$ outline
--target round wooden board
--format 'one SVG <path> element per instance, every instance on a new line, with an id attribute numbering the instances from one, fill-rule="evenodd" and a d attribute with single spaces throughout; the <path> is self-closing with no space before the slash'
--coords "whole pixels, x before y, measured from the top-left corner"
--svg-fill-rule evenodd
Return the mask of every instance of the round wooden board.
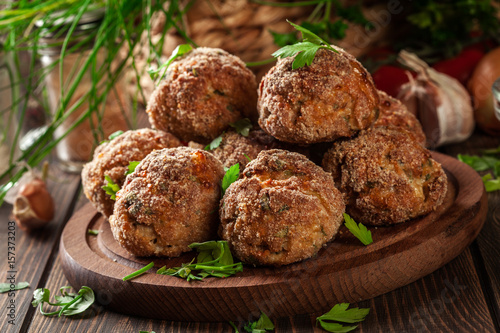
<path id="1" fill-rule="evenodd" d="M 374 243 L 365 247 L 343 226 L 334 241 L 320 251 L 317 256 L 299 263 L 277 268 L 245 266 L 243 272 L 228 278 L 208 278 L 201 282 L 188 282 L 179 278 L 154 274 L 155 270 L 164 265 L 177 266 L 192 259 L 194 254 L 189 252 L 178 258 L 137 258 L 129 254 L 114 241 L 108 222 L 89 204 L 74 214 L 66 226 L 61 237 L 60 256 L 64 272 L 71 285 L 77 288 L 83 285 L 90 286 L 95 292 L 97 302 L 117 312 L 151 318 L 181 321 L 246 321 L 259 315 L 261 311 L 274 318 L 301 314 L 325 312 L 338 302 L 355 302 L 371 298 L 408 284 L 438 269 L 461 253 L 479 233 L 487 214 L 487 198 L 481 178 L 473 169 L 451 157 L 433 152 L 433 157 L 442 164 L 448 175 L 448 194 L 442 206 L 429 215 L 393 227 L 371 228 Z M 139 277 L 129 281 L 122 281 L 122 277 L 151 262 L 155 261 L 155 268 Z M 88 229 L 100 229 L 98 236 L 88 234 Z"/>

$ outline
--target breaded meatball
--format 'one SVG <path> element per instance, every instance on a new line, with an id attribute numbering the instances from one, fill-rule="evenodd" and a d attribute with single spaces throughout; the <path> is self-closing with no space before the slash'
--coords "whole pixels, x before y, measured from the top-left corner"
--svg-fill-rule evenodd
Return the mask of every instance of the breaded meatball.
<path id="1" fill-rule="evenodd" d="M 393 129 L 380 127 L 361 132 L 357 138 L 334 143 L 333 147 L 326 153 L 323 162 L 324 169 L 332 174 L 335 182 L 345 197 L 346 203 L 346 210 L 356 221 L 372 225 L 390 225 L 402 222 L 429 213 L 438 207 L 443 202 L 447 189 L 447 177 L 440 164 L 431 158 L 430 152 L 403 132 Z"/>
<path id="2" fill-rule="evenodd" d="M 105 175 L 109 176 L 113 182 L 121 187 L 125 180 L 128 169 L 129 162 L 140 161 L 147 155 L 154 150 L 180 146 L 181 142 L 176 137 L 169 133 L 150 129 L 141 129 L 128 131 L 109 141 L 104 143 L 97 147 L 93 156 L 93 160 L 84 166 L 81 174 L 84 193 L 98 211 L 107 218 L 112 214 L 115 201 L 101 188 L 108 184 Z"/>
<path id="3" fill-rule="evenodd" d="M 230 124 L 242 118 L 257 119 L 256 103 L 257 97 L 257 83 L 254 75 L 245 65 L 243 61 L 221 49 L 201 47 L 193 50 L 170 65 L 165 78 L 152 94 L 147 107 L 150 122 L 153 127 L 171 132 L 184 141 L 196 141 L 206 144 L 221 134 Z"/>
<path id="4" fill-rule="evenodd" d="M 314 255 L 335 236 L 343 220 L 344 204 L 341 194 L 335 187 L 331 176 L 301 154 L 275 149 L 260 152 L 256 159 L 249 163 L 242 173 L 240 179 L 230 185 L 223 198 L 220 209 L 221 224 L 220 231 L 221 237 L 228 242 L 234 254 L 242 261 L 257 265 L 281 266 L 305 259 Z"/>
<path id="5" fill-rule="evenodd" d="M 220 183 L 224 175 L 223 166 L 213 155 L 205 151 L 184 147 L 179 147 L 154 151 L 145 158 L 127 178 L 123 188 L 118 192 L 113 214 L 109 219 L 114 238 L 129 252 L 137 256 L 165 256 L 174 257 L 191 250 L 188 245 L 194 242 L 203 242 L 213 239 L 217 233 L 218 216 L 217 212 L 221 194 Z"/>
<path id="6" fill-rule="evenodd" d="M 223 134 L 222 140 L 219 146 L 215 149 L 211 151 L 223 164 L 227 169 L 238 162 L 241 170 L 246 166 L 249 161 L 248 158 L 251 160 L 256 158 L 260 151 L 275 148 L 278 144 L 276 140 L 260 129 L 258 130 L 251 130 L 247 137 L 244 136 L 233 131 L 229 131 Z"/>
<path id="7" fill-rule="evenodd" d="M 410 136 L 423 146 L 426 144 L 426 137 L 418 120 L 411 112 L 409 112 L 405 105 L 398 100 L 379 90 L 380 104 L 380 113 L 378 118 L 373 125 L 373 127 L 393 127 L 402 129 L 408 131 Z"/>
<path id="8" fill-rule="evenodd" d="M 338 53 L 324 49 L 319 49 L 311 65 L 292 70 L 293 57 L 279 59 L 277 63 L 266 75 L 260 83 L 258 100 L 259 124 L 265 131 L 279 140 L 292 143 L 307 144 L 332 141 L 341 137 L 351 137 L 360 130 L 368 128 L 378 117 L 379 97 L 370 74 L 366 70 L 354 57 L 339 48 L 335 47 Z"/>

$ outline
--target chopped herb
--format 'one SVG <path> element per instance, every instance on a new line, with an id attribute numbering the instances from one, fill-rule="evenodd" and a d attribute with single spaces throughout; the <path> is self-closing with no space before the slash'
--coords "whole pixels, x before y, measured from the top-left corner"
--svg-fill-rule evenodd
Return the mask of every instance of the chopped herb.
<path id="1" fill-rule="evenodd" d="M 228 124 L 235 129 L 237 133 L 245 137 L 246 137 L 250 134 L 249 133 L 250 130 L 253 126 L 251 122 L 248 118 L 244 118 L 232 123 Z"/>
<path id="2" fill-rule="evenodd" d="M 231 327 L 235 330 L 235 333 L 239 333 L 239 331 L 236 325 L 231 321 L 228 322 Z"/>
<path id="3" fill-rule="evenodd" d="M 167 268 L 164 266 L 157 271 L 157 274 L 167 275 L 187 279 L 187 281 L 196 280 L 202 280 L 206 277 L 217 277 L 222 278 L 230 276 L 242 271 L 243 267 L 241 262 L 234 263 L 227 241 L 210 241 L 202 243 L 194 243 L 188 246 L 198 251 L 198 256 L 189 263 L 183 264 L 179 267 Z"/>
<path id="4" fill-rule="evenodd" d="M 126 173 L 126 175 L 128 175 L 134 172 L 136 168 L 140 163 L 142 161 L 131 161 L 130 163 L 129 161 L 128 169 Z"/>
<path id="5" fill-rule="evenodd" d="M 496 154 L 500 147 L 496 149 L 484 150 L 483 153 L 489 155 L 485 156 L 467 155 L 458 154 L 457 159 L 465 163 L 471 167 L 476 171 L 484 171 L 492 169 L 493 175 L 489 173 L 483 176 L 482 180 L 485 186 L 486 191 L 489 192 L 500 190 L 500 159 L 494 156 L 489 156 L 492 154 Z M 494 179 L 493 174 L 495 177 Z"/>
<path id="6" fill-rule="evenodd" d="M 88 229 L 87 233 L 90 235 L 97 235 L 99 234 L 99 230 L 93 229 Z"/>
<path id="7" fill-rule="evenodd" d="M 221 135 L 216 138 L 209 144 L 203 149 L 206 150 L 208 150 L 207 151 L 215 149 L 219 147 L 222 141 L 224 134 L 223 132 Z"/>
<path id="8" fill-rule="evenodd" d="M 292 69 L 296 69 L 306 65 L 311 66 L 317 51 L 322 48 L 338 53 L 330 44 L 309 30 L 305 28 L 288 21 L 294 28 L 301 32 L 303 41 L 292 45 L 288 45 L 281 48 L 272 54 L 275 57 L 291 57 L 296 56 L 292 64 Z"/>
<path id="9" fill-rule="evenodd" d="M 352 234 L 358 238 L 364 245 L 368 245 L 372 243 L 373 243 L 373 241 L 371 233 L 362 223 L 356 224 L 356 223 L 348 214 L 344 213 L 343 212 L 345 224 L 346 226 Z"/>
<path id="10" fill-rule="evenodd" d="M 66 286 L 60 288 L 61 297 L 57 295 L 53 297 L 57 300 L 55 303 L 50 302 L 50 291 L 45 288 L 36 289 L 33 296 L 35 300 L 31 301 L 34 308 L 40 306 L 40 313 L 46 316 L 61 315 L 69 316 L 82 313 L 90 307 L 94 302 L 95 298 L 93 290 L 86 286 L 82 286 L 78 293 L 79 294 L 69 293 L 65 291 L 72 287 Z M 62 307 L 58 310 L 53 312 L 43 312 L 43 306 L 44 302 L 51 306 Z"/>
<path id="11" fill-rule="evenodd" d="M 270 319 L 265 313 L 261 312 L 261 316 L 259 318 L 256 322 L 250 322 L 246 325 L 244 327 L 245 330 L 250 333 L 264 333 L 268 331 L 274 330 L 274 325 L 272 321 Z"/>
<path id="12" fill-rule="evenodd" d="M 491 192 L 495 191 L 500 190 L 500 179 L 496 178 L 497 179 L 492 178 L 494 177 L 489 173 L 482 177 L 482 180 L 484 184 L 486 191 L 487 192 Z"/>
<path id="13" fill-rule="evenodd" d="M 123 134 L 124 132 L 121 130 L 119 130 L 109 135 L 108 140 L 101 141 L 100 144 L 106 143 L 110 141 Z"/>
<path id="14" fill-rule="evenodd" d="M 234 182 L 238 179 L 240 170 L 239 167 L 239 163 L 237 163 L 229 168 L 226 172 L 223 178 L 222 183 L 222 195 L 224 195 L 228 187 Z"/>
<path id="15" fill-rule="evenodd" d="M 250 163 L 251 162 L 251 158 L 246 154 L 243 155 L 247 158 L 247 159 Z"/>
<path id="16" fill-rule="evenodd" d="M 19 290 L 24 289 L 29 287 L 31 285 L 27 282 L 19 282 L 18 284 L 4 283 L 0 283 L 0 293 L 4 293 L 9 292 L 15 290 Z M 13 287 L 12 289 L 10 288 Z"/>
<path id="17" fill-rule="evenodd" d="M 120 186 L 118 184 L 114 183 L 112 179 L 107 175 L 105 175 L 105 180 L 107 181 L 107 185 L 102 186 L 102 189 L 109 195 L 112 200 L 116 200 L 116 193 L 120 190 Z"/>
<path id="18" fill-rule="evenodd" d="M 342 303 L 336 305 L 328 312 L 321 316 L 316 318 L 317 323 L 319 323 L 322 328 L 329 332 L 348 332 L 353 330 L 358 326 L 345 326 L 337 322 L 346 323 L 357 323 L 363 321 L 368 314 L 371 309 L 365 308 L 356 308 L 348 309 L 350 303 Z"/>
<path id="19" fill-rule="evenodd" d="M 168 68 L 173 61 L 177 58 L 181 56 L 190 52 L 193 48 L 191 45 L 187 44 L 180 44 L 175 48 L 167 62 L 162 65 L 157 69 L 149 69 L 148 72 L 150 75 L 153 81 L 158 81 L 162 80 L 165 75 Z M 196 72 L 192 73 L 196 76 Z M 158 73 L 162 72 L 162 74 L 161 75 Z"/>
<path id="20" fill-rule="evenodd" d="M 150 262 L 149 264 L 142 268 L 122 278 L 123 282 L 124 281 L 130 280 L 146 272 L 153 267 L 154 267 L 154 262 Z"/>

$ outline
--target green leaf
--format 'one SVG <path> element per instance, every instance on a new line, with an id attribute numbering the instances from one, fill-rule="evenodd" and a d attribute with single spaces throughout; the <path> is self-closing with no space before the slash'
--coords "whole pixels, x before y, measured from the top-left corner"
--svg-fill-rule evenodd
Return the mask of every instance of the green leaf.
<path id="1" fill-rule="evenodd" d="M 92 235 L 97 235 L 99 234 L 99 230 L 95 229 L 88 229 L 87 234 Z"/>
<path id="2" fill-rule="evenodd" d="M 266 330 L 272 330 L 274 329 L 274 325 L 272 321 L 270 319 L 265 313 L 261 312 L 261 315 L 256 324 L 256 325 L 255 329 Z"/>
<path id="3" fill-rule="evenodd" d="M 48 289 L 44 288 L 39 288 L 34 291 L 33 298 L 34 298 L 32 302 L 33 307 L 37 307 L 38 305 L 43 303 L 45 302 L 49 302 L 50 295 L 50 291 Z"/>
<path id="4" fill-rule="evenodd" d="M 154 262 L 150 262 L 149 264 L 142 268 L 122 278 L 123 282 L 124 281 L 130 280 L 146 272 L 153 267 L 154 267 Z"/>
<path id="5" fill-rule="evenodd" d="M 298 40 L 295 32 L 287 33 L 279 33 L 269 30 L 269 31 L 273 37 L 274 44 L 275 44 L 280 47 L 284 47 L 284 46 L 293 44 L 298 42 Z"/>
<path id="6" fill-rule="evenodd" d="M 109 135 L 108 140 L 110 141 L 123 134 L 124 132 L 121 130 L 119 130 Z"/>
<path id="7" fill-rule="evenodd" d="M 9 283 L 0 283 L 0 293 L 4 293 L 9 292 L 15 290 L 19 290 L 24 289 L 29 287 L 31 285 L 27 282 L 20 282 L 16 284 L 15 284 L 13 289 L 11 289 L 11 284 Z"/>
<path id="8" fill-rule="evenodd" d="M 219 147 L 223 139 L 224 133 L 221 134 L 221 135 L 216 138 L 209 144 L 203 149 L 206 150 L 208 150 L 207 151 L 215 149 Z"/>
<path id="9" fill-rule="evenodd" d="M 234 333 L 239 333 L 239 331 L 236 325 L 231 321 L 228 322 L 229 324 L 235 331 Z"/>
<path id="10" fill-rule="evenodd" d="M 74 303 L 70 305 L 65 308 L 61 309 L 59 316 L 62 314 L 66 316 L 70 316 L 82 313 L 85 311 L 94 303 L 95 299 L 94 293 L 92 289 L 86 286 L 82 286 L 74 300 Z"/>
<path id="11" fill-rule="evenodd" d="M 348 309 L 350 303 L 343 303 L 339 304 L 336 304 L 330 311 L 319 317 L 316 319 L 324 320 L 337 321 L 345 323 L 355 323 L 363 321 L 369 313 L 370 309 L 368 308 L 361 308 L 363 309 L 356 308 Z"/>
<path id="12" fill-rule="evenodd" d="M 56 303 L 51 303 L 49 299 L 50 297 L 50 291 L 45 288 L 40 288 L 35 290 L 32 303 L 34 307 L 40 306 L 40 311 L 43 315 L 50 316 L 56 315 L 61 316 L 61 315 L 70 316 L 82 313 L 90 307 L 95 302 L 95 297 L 92 289 L 86 286 L 82 286 L 78 293 L 79 294 L 67 293 L 65 290 L 71 287 L 62 287 L 60 290 L 62 296 L 55 296 Z M 53 312 L 47 313 L 43 311 L 43 303 L 53 306 L 61 307 L 61 309 Z"/>
<path id="13" fill-rule="evenodd" d="M 167 61 L 167 62 L 162 65 L 157 69 L 149 69 L 148 72 L 154 81 L 158 80 L 162 80 L 168 68 L 173 61 L 179 57 L 183 56 L 185 54 L 189 53 L 193 48 L 191 45 L 187 44 L 181 44 L 176 47 Z M 159 73 L 163 71 L 163 72 L 160 76 Z"/>
<path id="14" fill-rule="evenodd" d="M 228 171 L 227 170 L 222 180 L 222 195 L 224 195 L 228 187 L 234 182 L 238 179 L 240 170 L 239 167 L 239 163 L 236 163 L 236 164 L 230 167 Z"/>
<path id="15" fill-rule="evenodd" d="M 343 212 L 345 224 L 346 226 L 352 234 L 358 238 L 364 245 L 368 245 L 372 243 L 373 243 L 373 241 L 371 233 L 362 223 L 356 224 L 356 223 L 348 214 L 344 213 Z"/>
<path id="16" fill-rule="evenodd" d="M 342 304 L 337 304 L 328 312 L 319 317 L 316 318 L 317 322 L 320 324 L 322 328 L 330 332 L 348 332 L 353 330 L 358 326 L 345 326 L 336 322 L 347 323 L 357 323 L 363 321 L 369 313 L 370 310 L 367 308 L 356 308 L 348 309 L 350 303 L 340 303 Z"/>
<path id="17" fill-rule="evenodd" d="M 487 192 L 493 192 L 499 190 L 500 190 L 500 179 L 493 179 L 492 175 L 489 173 L 485 175 L 482 178 L 486 191 Z"/>
<path id="18" fill-rule="evenodd" d="M 120 186 L 118 184 L 114 183 L 112 179 L 107 175 L 105 175 L 105 180 L 107 181 L 107 185 L 102 186 L 102 188 L 105 192 L 107 194 L 111 196 L 109 197 L 113 200 L 116 200 L 116 193 L 120 190 Z"/>
<path id="19" fill-rule="evenodd" d="M 142 161 L 131 161 L 130 163 L 129 161 L 128 169 L 126 173 L 126 175 L 128 175 L 134 172 L 136 168 L 140 163 Z"/>
<path id="20" fill-rule="evenodd" d="M 482 171 L 487 170 L 491 168 L 494 168 L 498 161 L 500 163 L 500 159 L 490 156 L 485 156 L 481 157 L 481 156 L 457 154 L 457 159 L 465 163 L 470 166 L 475 170 L 478 171 Z"/>
<path id="21" fill-rule="evenodd" d="M 228 124 L 235 129 L 237 133 L 245 137 L 249 136 L 249 132 L 253 126 L 251 122 L 248 118 L 244 118 L 232 123 Z"/>

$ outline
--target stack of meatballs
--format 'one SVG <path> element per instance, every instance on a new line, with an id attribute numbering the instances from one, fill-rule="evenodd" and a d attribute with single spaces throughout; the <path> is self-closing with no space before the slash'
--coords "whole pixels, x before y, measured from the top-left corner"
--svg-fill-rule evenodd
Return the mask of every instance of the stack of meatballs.
<path id="1" fill-rule="evenodd" d="M 344 211 L 366 225 L 387 226 L 404 222 L 429 213 L 442 203 L 447 189 L 447 178 L 441 166 L 425 147 L 425 137 L 418 121 L 400 102 L 377 90 L 369 73 L 355 58 L 340 48 L 318 50 L 311 65 L 292 70 L 293 58 L 282 58 L 264 77 L 258 87 L 254 75 L 239 58 L 220 49 L 200 47 L 172 62 L 146 107 L 152 129 L 131 130 L 98 147 L 91 162 L 85 165 L 82 174 L 84 193 L 94 205 L 109 221 L 115 239 L 130 253 L 137 256 L 177 256 L 189 250 L 188 244 L 221 238 L 227 241 L 234 255 L 243 262 L 256 265 L 282 266 L 311 257 L 335 237 L 342 223 Z M 221 184 L 226 169 L 237 163 L 241 166 L 239 179 L 231 184 L 222 197 Z M 229 125 L 247 117 L 254 126 L 245 137 Z M 102 188 L 111 182 L 120 186 L 114 201 Z M 213 151 L 202 148 L 218 137 L 220 144 Z M 140 162 L 132 173 L 128 167 L 131 161 Z"/>

